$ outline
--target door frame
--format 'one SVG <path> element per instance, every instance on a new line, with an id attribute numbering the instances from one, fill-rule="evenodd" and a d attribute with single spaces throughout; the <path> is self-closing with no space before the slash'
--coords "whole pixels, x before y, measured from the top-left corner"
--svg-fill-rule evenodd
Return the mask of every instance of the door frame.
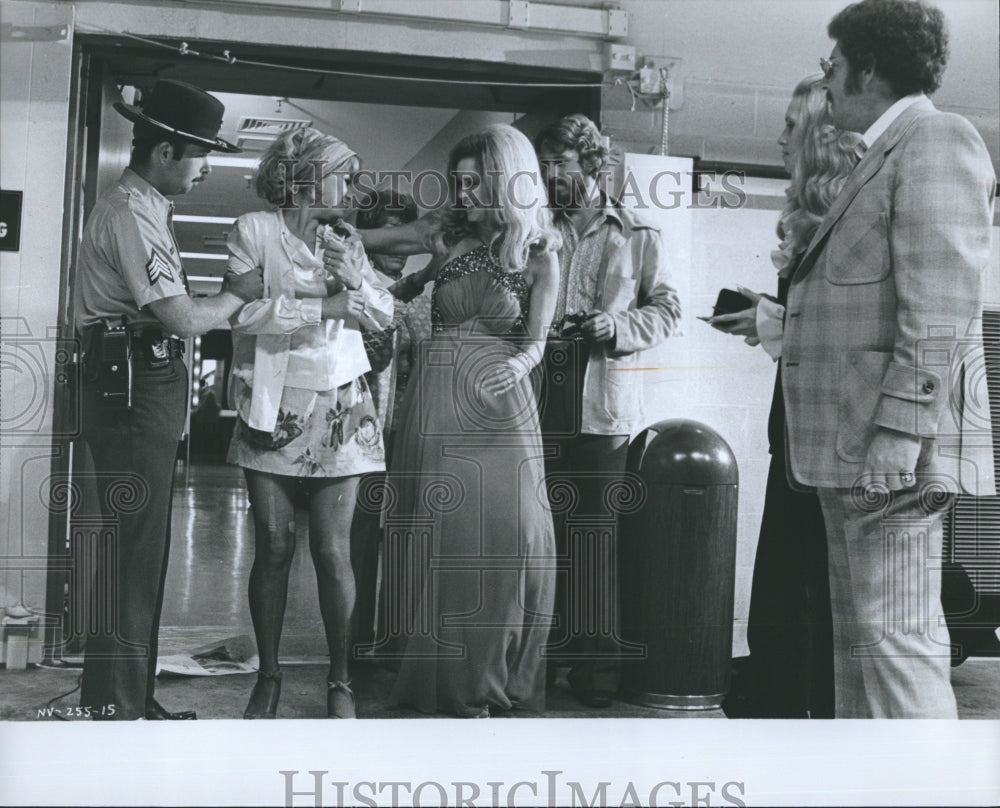
<path id="1" fill-rule="evenodd" d="M 65 212 L 63 219 L 61 280 L 59 294 L 59 336 L 72 346 L 66 357 L 65 367 L 56 366 L 55 373 L 69 373 L 71 381 L 54 402 L 53 457 L 51 467 L 53 479 L 66 479 L 75 501 L 64 510 L 50 509 L 45 611 L 51 617 L 46 623 L 43 656 L 49 665 L 80 652 L 84 638 L 79 630 L 85 619 L 77 610 L 86 611 L 86 601 L 71 590 L 82 583 L 80 549 L 85 532 L 95 530 L 93 515 L 73 519 L 81 502 L 88 513 L 99 504 L 87 499 L 86 490 L 73 479 L 87 469 L 86 453 L 81 451 L 79 390 L 81 347 L 75 335 L 74 293 L 76 277 L 77 252 L 84 225 L 105 184 L 99 181 L 110 151 L 104 148 L 101 111 L 103 82 L 116 73 L 104 55 L 121 43 L 121 38 L 77 33 L 74 39 L 66 163 Z M 553 82 L 580 83 L 582 87 L 572 91 L 577 100 L 585 96 L 587 103 L 576 102 L 570 110 L 551 107 L 553 118 L 570 111 L 581 111 L 599 123 L 602 95 L 601 88 L 587 85 L 601 82 L 601 72 L 507 64 L 484 64 L 465 59 L 432 58 L 401 54 L 396 70 L 413 70 L 404 64 L 421 63 L 429 81 L 445 67 L 454 75 L 482 75 L 485 69 L 497 74 L 522 76 L 527 70 L 541 83 Z M 273 61 L 286 63 L 304 57 L 321 63 L 324 53 L 331 59 L 346 57 L 343 50 L 290 49 L 284 46 L 252 45 L 257 54 L 273 54 Z M 349 54 L 360 73 L 368 69 L 385 71 L 392 58 L 382 54 L 355 54 Z M 164 50 L 154 45 L 127 41 L 135 60 L 162 56 Z M 209 76 L 198 85 L 210 92 L 234 92 L 231 84 L 220 88 Z M 511 102 L 497 95 L 496 105 L 475 107 L 481 109 L 508 110 Z M 388 96 L 395 82 L 387 72 L 382 83 Z M 368 102 L 395 105 L 400 103 L 369 97 Z M 168 68 L 157 74 L 169 78 L 176 72 Z M 115 58 L 129 60 L 117 50 Z M 185 69 L 193 63 L 181 61 Z M 323 92 L 317 98 L 331 98 Z M 524 113 L 541 111 L 528 108 Z"/>

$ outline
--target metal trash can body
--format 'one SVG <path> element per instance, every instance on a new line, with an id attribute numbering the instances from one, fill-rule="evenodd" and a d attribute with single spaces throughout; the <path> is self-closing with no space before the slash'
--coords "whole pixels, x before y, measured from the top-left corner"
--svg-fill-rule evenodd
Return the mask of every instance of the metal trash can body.
<path id="1" fill-rule="evenodd" d="M 657 423 L 639 434 L 629 448 L 628 471 L 640 478 L 646 490 L 643 506 L 622 518 L 619 547 L 622 640 L 646 646 L 643 659 L 624 659 L 621 699 L 634 703 L 667 709 L 694 710 L 719 708 L 729 686 L 732 644 L 738 488 L 738 468 L 731 448 L 716 432 L 693 420 L 675 419 Z"/>

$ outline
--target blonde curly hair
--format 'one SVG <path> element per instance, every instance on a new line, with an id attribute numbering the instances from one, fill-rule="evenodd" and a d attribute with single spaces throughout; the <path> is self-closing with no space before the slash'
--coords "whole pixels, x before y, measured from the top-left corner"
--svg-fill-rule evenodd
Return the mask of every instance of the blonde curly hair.
<path id="1" fill-rule="evenodd" d="M 772 253 L 772 258 L 781 275 L 787 275 L 798 258 L 808 245 L 831 204 L 840 192 L 847 178 L 864 153 L 865 146 L 860 134 L 836 129 L 832 122 L 822 75 L 816 74 L 803 79 L 795 88 L 790 110 L 802 132 L 802 145 L 794 161 L 790 186 L 786 191 L 787 200 L 778 222 L 777 233 L 782 240 L 780 248 Z"/>

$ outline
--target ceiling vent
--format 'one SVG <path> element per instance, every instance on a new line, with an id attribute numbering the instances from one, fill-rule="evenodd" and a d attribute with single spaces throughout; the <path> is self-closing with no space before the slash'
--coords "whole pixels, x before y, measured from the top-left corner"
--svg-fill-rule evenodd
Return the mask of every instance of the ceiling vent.
<path id="1" fill-rule="evenodd" d="M 276 136 L 241 136 L 236 138 L 236 145 L 243 151 L 257 152 L 264 151 L 276 138 Z"/>
<path id="2" fill-rule="evenodd" d="M 237 146 L 246 151 L 263 151 L 275 139 L 286 132 L 311 126 L 312 121 L 307 119 L 294 119 L 252 116 L 243 116 L 237 128 Z"/>
<path id="3" fill-rule="evenodd" d="M 258 137 L 269 137 L 274 138 L 288 131 L 311 126 L 312 121 L 307 119 L 295 119 L 249 116 L 243 116 L 237 129 L 237 135 L 252 135 Z"/>

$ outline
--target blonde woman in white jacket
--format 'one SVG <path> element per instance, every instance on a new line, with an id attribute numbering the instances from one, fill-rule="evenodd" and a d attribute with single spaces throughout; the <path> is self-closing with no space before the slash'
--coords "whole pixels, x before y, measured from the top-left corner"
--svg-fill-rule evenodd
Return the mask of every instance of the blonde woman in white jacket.
<path id="1" fill-rule="evenodd" d="M 294 522 L 296 490 L 304 486 L 309 500 L 309 538 L 330 659 L 327 681 L 327 716 L 354 718 L 354 698 L 348 675 L 355 588 L 350 559 L 350 529 L 360 474 L 384 470 L 384 450 L 376 410 L 363 375 L 370 369 L 359 327 L 379 330 L 392 321 L 392 296 L 380 287 L 359 242 L 332 236 L 325 224 L 345 215 L 350 175 L 360 167 L 360 160 L 342 141 L 311 128 L 284 134 L 263 155 L 254 180 L 257 193 L 274 207 L 239 217 L 229 237 L 229 267 L 239 273 L 263 267 L 265 297 L 243 307 L 232 319 L 234 349 L 232 395 L 239 415 L 228 459 L 244 468 L 255 528 L 255 556 L 247 592 L 258 648 L 260 669 L 244 718 L 275 718 L 281 683 L 278 652 L 295 538 L 290 526 Z"/>

